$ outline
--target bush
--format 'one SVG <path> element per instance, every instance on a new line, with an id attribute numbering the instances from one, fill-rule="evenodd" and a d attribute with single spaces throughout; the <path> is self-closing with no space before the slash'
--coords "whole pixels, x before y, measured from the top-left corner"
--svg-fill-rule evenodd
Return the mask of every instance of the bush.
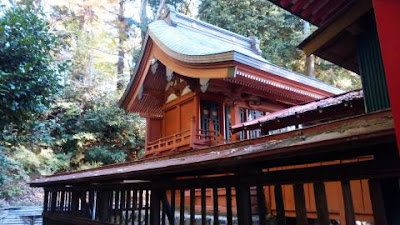
<path id="1" fill-rule="evenodd" d="M 64 66 L 57 63 L 52 56 L 58 52 L 57 48 L 58 44 L 57 37 L 51 32 L 49 24 L 44 20 L 38 11 L 28 6 L 16 6 L 9 9 L 0 8 L 2 10 L 0 20 L 0 108 L 0 130 L 3 130 L 4 126 L 11 123 L 18 125 L 23 125 L 36 114 L 43 111 L 50 102 L 52 97 L 60 88 L 60 79 L 59 75 Z"/>
<path id="2" fill-rule="evenodd" d="M 95 146 L 86 150 L 85 155 L 85 160 L 91 163 L 98 162 L 102 162 L 104 165 L 116 163 L 123 162 L 126 160 L 127 155 L 123 150 L 119 149 L 115 149 L 111 150 L 106 147 L 102 146 Z"/>

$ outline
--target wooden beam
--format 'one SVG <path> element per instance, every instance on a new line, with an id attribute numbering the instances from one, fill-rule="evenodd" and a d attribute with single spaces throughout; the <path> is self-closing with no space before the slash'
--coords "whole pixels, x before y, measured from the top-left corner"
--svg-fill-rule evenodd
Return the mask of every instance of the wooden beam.
<path id="1" fill-rule="evenodd" d="M 305 43 L 300 45 L 300 46 L 307 56 L 312 54 L 337 35 L 349 26 L 366 13 L 372 9 L 372 5 L 371 1 L 367 0 L 357 0 L 349 10 L 345 12 L 336 20 L 330 24 L 328 26 L 317 31 L 316 35 L 312 35 L 312 39 L 309 40 Z"/>

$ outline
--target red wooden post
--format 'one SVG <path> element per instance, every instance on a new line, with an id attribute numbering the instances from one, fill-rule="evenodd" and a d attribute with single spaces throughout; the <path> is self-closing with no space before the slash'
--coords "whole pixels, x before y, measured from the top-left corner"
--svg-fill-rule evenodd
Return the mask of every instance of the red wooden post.
<path id="1" fill-rule="evenodd" d="M 386 79 L 389 95 L 390 102 L 394 119 L 397 141 L 397 145 L 400 146 L 400 89 L 398 88 L 400 85 L 400 78 L 398 75 L 398 61 L 400 57 L 400 47 L 399 43 L 400 37 L 400 1 L 396 0 L 373 0 L 373 4 L 375 15 L 378 34 L 379 38 L 383 61 Z"/>
<path id="2" fill-rule="evenodd" d="M 196 121 L 195 116 L 192 116 L 191 119 L 191 127 L 190 125 L 191 133 L 191 143 L 192 145 L 196 143 L 197 142 L 196 139 L 197 139 L 196 136 L 197 132 Z"/>

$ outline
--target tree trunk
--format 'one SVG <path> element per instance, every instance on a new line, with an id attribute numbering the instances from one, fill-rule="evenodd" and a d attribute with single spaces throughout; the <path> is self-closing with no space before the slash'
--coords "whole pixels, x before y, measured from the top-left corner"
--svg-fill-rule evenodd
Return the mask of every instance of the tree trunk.
<path id="1" fill-rule="evenodd" d="M 157 9 L 157 14 L 155 18 L 158 19 L 164 6 L 165 6 L 165 0 L 160 0 L 160 4 L 158 10 Z"/>
<path id="2" fill-rule="evenodd" d="M 140 27 L 141 31 L 142 43 L 143 44 L 145 38 L 147 25 L 147 14 L 146 10 L 147 6 L 147 0 L 141 0 L 140 17 Z"/>
<path id="3" fill-rule="evenodd" d="M 309 55 L 311 56 L 306 56 L 306 74 L 311 77 L 315 78 L 315 74 L 314 63 L 315 60 L 313 59 L 315 58 L 314 55 Z M 310 24 L 306 21 L 304 21 L 303 24 L 303 32 L 305 37 L 307 37 L 310 33 Z"/>
<path id="4" fill-rule="evenodd" d="M 124 5 L 125 1 L 123 0 L 119 2 L 118 27 L 118 37 L 119 41 L 118 46 L 119 50 L 118 51 L 117 74 L 117 90 L 119 91 L 123 89 L 124 85 L 124 53 L 125 55 L 124 49 L 124 45 L 123 47 L 126 37 L 126 28 L 124 14 Z"/>

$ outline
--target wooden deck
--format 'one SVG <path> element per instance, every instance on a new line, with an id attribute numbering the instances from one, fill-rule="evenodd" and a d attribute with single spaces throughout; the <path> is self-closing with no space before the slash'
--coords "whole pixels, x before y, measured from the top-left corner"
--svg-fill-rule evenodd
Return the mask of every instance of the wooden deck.
<path id="1" fill-rule="evenodd" d="M 215 225 L 224 218 L 228 225 L 233 225 L 233 221 L 246 225 L 254 223 L 267 224 L 267 220 L 275 220 L 280 225 L 292 218 L 300 225 L 306 225 L 313 220 L 318 220 L 320 225 L 328 225 L 331 220 L 340 220 L 341 224 L 354 224 L 356 220 L 373 222 L 386 221 L 381 209 L 384 198 L 381 182 L 395 184 L 400 176 L 400 162 L 391 156 L 397 152 L 390 110 L 335 121 L 295 131 L 203 149 L 195 152 L 187 151 L 171 156 L 162 156 L 128 164 L 106 166 L 101 168 L 51 176 L 31 183 L 32 186 L 45 188 L 44 216 L 46 224 L 135 224 L 145 225 L 185 223 L 185 218 L 193 225 L 201 218 L 201 224 L 207 224 L 208 218 L 212 217 Z"/>

